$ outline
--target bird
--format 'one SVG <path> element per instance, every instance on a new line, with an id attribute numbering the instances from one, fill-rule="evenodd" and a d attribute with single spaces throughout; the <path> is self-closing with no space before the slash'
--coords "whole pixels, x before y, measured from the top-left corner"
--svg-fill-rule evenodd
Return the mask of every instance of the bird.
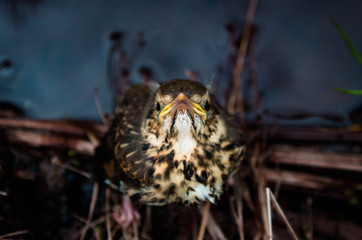
<path id="1" fill-rule="evenodd" d="M 184 79 L 175 79 L 162 83 L 146 82 L 135 85 L 126 90 L 116 105 L 112 124 L 106 136 L 106 144 L 112 151 L 110 159 L 103 162 L 102 166 L 108 181 L 119 189 L 123 193 L 147 205 L 161 206 L 167 204 L 178 203 L 184 205 L 199 204 L 206 201 L 216 203 L 220 198 L 225 183 L 238 169 L 240 164 L 245 157 L 245 136 L 238 122 L 224 108 L 220 106 L 212 92 L 202 83 L 197 81 Z"/>

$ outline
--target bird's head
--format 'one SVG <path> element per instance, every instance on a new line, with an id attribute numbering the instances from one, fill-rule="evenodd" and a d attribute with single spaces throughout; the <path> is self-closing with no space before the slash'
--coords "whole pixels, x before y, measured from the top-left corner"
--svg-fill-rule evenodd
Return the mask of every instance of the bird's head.
<path id="1" fill-rule="evenodd" d="M 189 80 L 172 80 L 160 85 L 162 86 L 156 91 L 153 106 L 154 117 L 160 127 L 160 131 L 168 131 L 172 133 L 176 128 L 180 132 L 190 131 L 196 133 L 202 133 L 205 126 L 217 111 L 212 97 L 206 87 L 200 82 Z"/>

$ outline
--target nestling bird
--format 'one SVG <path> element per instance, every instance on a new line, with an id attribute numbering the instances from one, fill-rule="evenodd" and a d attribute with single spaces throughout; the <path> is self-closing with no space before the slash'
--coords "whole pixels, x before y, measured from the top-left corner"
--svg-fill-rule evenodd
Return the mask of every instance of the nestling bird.
<path id="1" fill-rule="evenodd" d="M 223 108 L 219 106 L 214 97 L 202 83 L 196 81 L 175 79 L 162 84 L 150 83 L 143 83 L 132 87 L 125 92 L 124 96 L 115 110 L 115 117 L 107 138 L 108 144 L 114 149 L 114 155 L 112 160 L 103 164 L 107 176 L 113 183 L 118 185 L 120 190 L 130 196 L 137 197 L 139 201 L 151 205 L 162 205 L 170 203 L 195 204 L 208 200 L 213 203 L 219 198 L 223 190 L 223 184 L 237 169 L 244 156 L 244 136 L 236 121 Z"/>

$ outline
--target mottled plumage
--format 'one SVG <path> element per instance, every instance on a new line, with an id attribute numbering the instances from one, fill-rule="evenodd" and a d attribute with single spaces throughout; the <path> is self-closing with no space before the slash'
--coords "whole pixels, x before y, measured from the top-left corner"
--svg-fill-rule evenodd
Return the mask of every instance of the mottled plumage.
<path id="1" fill-rule="evenodd" d="M 243 134 L 238 125 L 218 104 L 213 96 L 202 83 L 189 80 L 172 80 L 160 85 L 153 83 L 144 83 L 131 87 L 126 93 L 115 110 L 115 118 L 111 129 L 108 135 L 108 142 L 114 151 L 113 160 L 104 164 L 108 178 L 120 187 L 120 190 L 131 196 L 135 196 L 142 202 L 152 205 L 161 205 L 174 202 L 186 204 L 199 203 L 206 200 L 213 202 L 221 195 L 224 182 L 236 171 L 244 156 L 244 139 Z"/>

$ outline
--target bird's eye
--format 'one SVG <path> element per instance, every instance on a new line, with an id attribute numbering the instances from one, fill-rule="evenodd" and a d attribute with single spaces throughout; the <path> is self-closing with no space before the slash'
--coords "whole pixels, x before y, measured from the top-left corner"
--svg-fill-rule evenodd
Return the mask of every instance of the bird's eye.
<path id="1" fill-rule="evenodd" d="M 207 100 L 204 106 L 204 108 L 207 112 L 208 111 L 210 110 L 210 106 L 208 101 Z"/>
<path id="2" fill-rule="evenodd" d="M 161 109 L 160 103 L 158 102 L 157 101 L 156 110 L 158 111 L 162 110 Z"/>

